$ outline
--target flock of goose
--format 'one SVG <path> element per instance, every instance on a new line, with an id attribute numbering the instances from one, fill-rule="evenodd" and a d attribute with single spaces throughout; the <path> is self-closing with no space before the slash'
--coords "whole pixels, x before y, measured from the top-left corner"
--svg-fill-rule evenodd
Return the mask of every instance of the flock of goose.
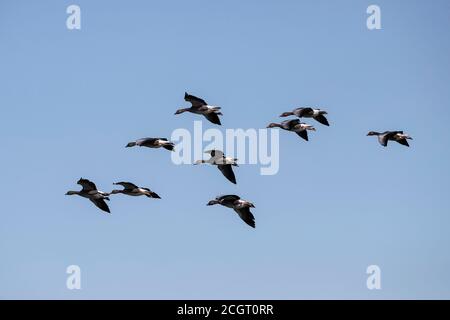
<path id="1" fill-rule="evenodd" d="M 130 182 L 119 182 L 112 184 L 124 187 L 120 190 L 113 190 L 108 193 L 99 191 L 94 183 L 86 179 L 81 178 L 77 183 L 83 188 L 79 191 L 68 191 L 65 195 L 77 195 L 88 199 L 92 202 L 100 209 L 110 214 L 110 209 L 106 202 L 110 200 L 109 195 L 122 194 L 130 196 L 145 196 L 149 198 L 160 199 L 159 195 L 148 188 L 144 187 L 140 187 Z M 284 130 L 294 132 L 308 142 L 308 131 L 314 131 L 316 130 L 312 125 L 300 122 L 300 118 L 311 118 L 325 126 L 329 126 L 329 122 L 325 116 L 327 112 L 318 108 L 302 107 L 281 114 L 280 117 L 293 116 L 297 118 L 287 120 L 280 123 L 270 123 L 266 128 L 280 128 Z M 219 204 L 235 211 L 243 221 L 251 227 L 255 229 L 255 219 L 249 208 L 255 208 L 253 203 L 242 199 L 236 195 L 225 195 L 217 197 L 206 204 L 209 206 Z M 195 96 L 185 93 L 184 100 L 190 103 L 192 107 L 176 110 L 175 115 L 187 112 L 202 115 L 208 120 L 214 124 L 221 125 L 220 117 L 222 115 L 220 107 L 210 105 L 204 100 Z M 206 164 L 215 165 L 230 182 L 236 184 L 236 179 L 233 170 L 233 166 L 238 166 L 237 159 L 225 156 L 223 152 L 219 150 L 204 151 L 210 155 L 209 160 L 197 160 L 194 164 Z M 402 131 L 387 131 L 380 133 L 371 130 L 366 136 L 377 136 L 380 144 L 385 147 L 388 145 L 388 141 L 393 141 L 409 147 L 408 141 L 413 138 Z M 127 143 L 126 148 L 135 146 L 153 148 L 163 148 L 170 151 L 174 151 L 175 145 L 166 138 L 143 138 Z"/>

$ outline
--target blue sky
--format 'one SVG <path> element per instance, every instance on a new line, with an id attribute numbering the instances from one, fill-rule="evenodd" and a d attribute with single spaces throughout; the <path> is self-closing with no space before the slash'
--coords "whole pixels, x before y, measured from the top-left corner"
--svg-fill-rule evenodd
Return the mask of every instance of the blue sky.
<path id="1" fill-rule="evenodd" d="M 0 6 L 0 134 L 1 152 L 0 298 L 71 299 L 284 299 L 335 298 L 339 299 L 450 298 L 450 213 L 448 207 L 450 154 L 447 149 L 449 133 L 450 77 L 449 1 L 196 1 L 54 1 L 1 1 Z M 238 186 L 231 185 L 212 168 L 174 165 L 164 150 L 124 149 L 126 142 L 145 136 L 169 136 L 175 128 L 193 128 L 194 114 L 172 115 L 183 103 L 185 90 L 223 107 L 223 128 L 261 128 L 278 119 L 279 114 L 300 105 L 318 105 L 329 111 L 330 128 L 318 125 L 308 144 L 289 132 L 280 132 L 280 172 L 275 176 L 260 176 L 258 166 L 242 165 L 236 171 Z M 103 215 L 85 199 L 64 196 L 65 191 L 78 188 L 76 182 L 81 176 L 95 181 L 100 189 L 108 191 L 117 180 L 131 181 L 156 191 L 164 199 L 154 200 L 116 196 L 111 201 L 112 216 Z M 235 193 L 255 203 L 256 230 L 246 227 L 230 209 L 206 206 L 207 202 L 218 194 Z M 403 129 L 414 137 L 409 149 L 395 143 L 384 149 L 366 132 Z M 81 7 L 82 29 L 76 32 L 66 29 L 66 6 L 75 3 Z M 381 266 L 382 290 L 372 292 L 366 288 L 366 267 L 373 264 Z M 366 8 L 374 3 L 381 7 L 382 30 L 369 31 L 366 26 Z M 82 267 L 82 290 L 66 289 L 66 267 L 73 264 Z M 203 128 L 215 127 L 204 121 Z"/>

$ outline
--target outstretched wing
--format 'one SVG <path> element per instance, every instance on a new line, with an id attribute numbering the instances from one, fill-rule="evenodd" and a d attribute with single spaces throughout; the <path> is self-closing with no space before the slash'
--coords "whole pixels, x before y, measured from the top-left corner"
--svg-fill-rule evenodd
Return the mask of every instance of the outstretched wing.
<path id="1" fill-rule="evenodd" d="M 325 116 L 321 115 L 318 115 L 314 117 L 315 120 L 324 125 L 329 126 L 328 120 L 327 120 Z"/>
<path id="2" fill-rule="evenodd" d="M 387 134 L 381 134 L 383 135 L 379 135 L 378 138 L 379 143 L 383 146 L 386 147 L 388 143 L 388 139 L 389 135 Z"/>
<path id="3" fill-rule="evenodd" d="M 105 212 L 110 213 L 110 210 L 108 206 L 104 200 L 105 199 L 90 199 L 98 208 Z"/>
<path id="4" fill-rule="evenodd" d="M 129 182 L 118 182 L 113 184 L 118 185 L 120 185 L 124 187 L 126 191 L 127 190 L 133 190 L 139 187 L 134 184 Z"/>
<path id="5" fill-rule="evenodd" d="M 295 114 L 296 113 L 298 117 L 311 116 L 314 112 L 315 111 L 311 108 L 309 107 L 305 107 L 303 108 L 299 108 L 295 110 Z"/>
<path id="6" fill-rule="evenodd" d="M 155 146 L 155 142 L 159 139 L 157 138 L 144 138 L 146 139 L 142 139 L 138 140 L 140 146 L 149 147 L 153 147 Z"/>
<path id="7" fill-rule="evenodd" d="M 147 197 L 161 199 L 161 197 L 156 193 L 152 191 L 148 188 L 140 188 L 149 192 L 147 193 L 149 194 L 146 194 Z"/>
<path id="8" fill-rule="evenodd" d="M 300 120 L 298 119 L 289 119 L 291 120 L 286 120 L 281 123 L 281 125 L 289 130 L 290 130 L 297 125 L 300 124 Z"/>
<path id="9" fill-rule="evenodd" d="M 221 125 L 221 122 L 219 117 L 216 113 L 212 112 L 210 113 L 205 113 L 203 114 L 206 118 L 207 119 L 211 122 L 218 125 Z"/>
<path id="10" fill-rule="evenodd" d="M 401 140 L 396 140 L 397 142 L 405 146 L 409 147 L 409 145 L 406 139 L 399 139 Z"/>
<path id="11" fill-rule="evenodd" d="M 308 135 L 306 130 L 301 130 L 303 131 L 296 131 L 297 135 L 304 139 L 304 140 L 308 141 Z"/>
<path id="12" fill-rule="evenodd" d="M 240 199 L 240 197 L 236 195 L 223 195 L 218 197 L 215 199 L 222 201 L 231 202 L 235 202 L 235 201 Z"/>
<path id="13" fill-rule="evenodd" d="M 202 106 L 207 105 L 206 101 L 205 101 L 202 99 L 195 96 L 191 95 L 186 92 L 185 91 L 185 95 L 184 99 L 192 104 L 192 107 L 198 107 Z"/>
<path id="14" fill-rule="evenodd" d="M 89 180 L 87 179 L 83 179 L 81 178 L 78 182 L 78 184 L 82 186 L 82 191 L 86 191 L 87 192 L 97 190 L 97 188 L 95 184 Z"/>
<path id="15" fill-rule="evenodd" d="M 234 209 L 238 214 L 243 221 L 247 224 L 253 228 L 255 228 L 255 218 L 251 212 L 250 211 L 249 207 L 243 207 L 239 208 L 236 208 Z"/>
<path id="16" fill-rule="evenodd" d="M 403 131 L 388 131 L 384 133 L 387 138 L 390 139 L 394 137 L 398 134 L 403 134 Z"/>
<path id="17" fill-rule="evenodd" d="M 227 179 L 231 182 L 235 184 L 236 184 L 236 179 L 234 173 L 230 164 L 226 164 L 228 165 L 218 165 L 218 168 Z"/>

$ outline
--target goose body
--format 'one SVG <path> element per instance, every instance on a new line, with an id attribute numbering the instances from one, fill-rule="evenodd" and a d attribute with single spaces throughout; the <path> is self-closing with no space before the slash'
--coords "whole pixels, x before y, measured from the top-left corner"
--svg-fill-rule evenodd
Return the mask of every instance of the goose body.
<path id="1" fill-rule="evenodd" d="M 312 118 L 320 123 L 324 125 L 329 126 L 329 122 L 325 116 L 328 113 L 325 111 L 317 108 L 305 107 L 295 108 L 294 110 L 289 112 L 285 112 L 280 115 L 280 117 L 284 117 L 291 116 L 291 115 L 296 116 L 300 118 Z"/>
<path id="2" fill-rule="evenodd" d="M 184 100 L 191 103 L 191 107 L 178 109 L 175 113 L 176 115 L 185 112 L 189 112 L 202 115 L 208 120 L 214 124 L 221 125 L 219 115 L 223 115 L 220 111 L 220 107 L 208 105 L 208 103 L 204 100 L 195 96 L 189 94 L 185 92 Z"/>
<path id="3" fill-rule="evenodd" d="M 174 143 L 173 143 L 169 141 L 165 138 L 143 138 L 132 142 L 129 142 L 126 146 L 127 148 L 137 146 L 141 147 L 156 148 L 161 148 L 161 147 L 170 151 L 174 151 Z"/>
<path id="4" fill-rule="evenodd" d="M 207 205 L 209 206 L 219 204 L 226 207 L 234 210 L 245 223 L 255 229 L 255 218 L 251 212 L 250 213 L 250 208 L 256 207 L 250 202 L 242 199 L 236 195 L 224 195 L 216 197 L 214 200 L 209 201 Z"/>
<path id="5" fill-rule="evenodd" d="M 229 157 L 225 157 L 222 151 L 218 150 L 210 150 L 208 151 L 204 151 L 212 156 L 207 160 L 198 160 L 194 163 L 195 165 L 205 163 L 217 166 L 224 176 L 232 183 L 236 184 L 236 180 L 235 175 L 232 169 L 232 166 L 238 166 L 237 159 Z"/>
<path id="6" fill-rule="evenodd" d="M 119 190 L 112 190 L 111 194 L 119 194 L 119 193 L 131 196 L 146 196 L 150 198 L 153 198 L 160 199 L 160 196 L 154 192 L 147 188 L 139 187 L 132 183 L 128 182 L 116 182 L 118 183 L 114 183 L 114 185 L 119 185 L 123 187 L 125 189 Z"/>
<path id="7" fill-rule="evenodd" d="M 282 129 L 288 131 L 294 132 L 302 138 L 307 141 L 309 140 L 308 137 L 307 131 L 309 130 L 311 131 L 315 131 L 315 128 L 311 125 L 305 123 L 301 123 L 299 119 L 290 119 L 292 120 L 287 120 L 280 123 L 280 124 L 276 123 L 272 123 L 267 126 L 267 128 L 275 128 L 277 127 Z"/>
<path id="8" fill-rule="evenodd" d="M 88 199 L 96 205 L 100 209 L 106 212 L 110 213 L 110 209 L 106 203 L 105 200 L 109 201 L 109 194 L 98 190 L 94 183 L 86 179 L 80 178 L 80 180 L 76 183 L 82 186 L 82 190 L 78 191 L 68 191 L 65 195 L 77 195 Z"/>
<path id="9" fill-rule="evenodd" d="M 405 146 L 409 147 L 409 142 L 408 144 L 407 140 L 412 140 L 412 137 L 402 131 L 387 131 L 380 133 L 375 131 L 371 131 L 366 135 L 369 136 L 377 136 L 378 140 L 381 145 L 385 147 L 388 145 L 388 141 L 394 141 Z"/>

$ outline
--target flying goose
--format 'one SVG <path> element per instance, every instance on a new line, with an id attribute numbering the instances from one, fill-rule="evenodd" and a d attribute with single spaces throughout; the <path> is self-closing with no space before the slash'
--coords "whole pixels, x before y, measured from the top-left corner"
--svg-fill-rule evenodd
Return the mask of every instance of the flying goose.
<path id="1" fill-rule="evenodd" d="M 307 130 L 310 130 L 315 131 L 315 129 L 313 126 L 303 123 L 301 123 L 299 119 L 290 119 L 292 120 L 287 120 L 280 123 L 282 124 L 275 123 L 271 123 L 266 127 L 269 128 L 273 128 L 277 127 L 282 129 L 285 130 L 294 132 L 302 138 L 307 141 L 308 141 L 308 137 Z"/>
<path id="2" fill-rule="evenodd" d="M 250 211 L 250 209 L 255 207 L 250 201 L 242 200 L 239 196 L 235 195 L 224 195 L 215 198 L 215 199 L 208 202 L 208 206 L 219 204 L 232 209 L 237 213 L 244 222 L 253 228 L 255 228 L 255 219 L 253 215 Z"/>
<path id="3" fill-rule="evenodd" d="M 210 154 L 210 159 L 206 160 L 197 160 L 194 165 L 205 163 L 217 166 L 224 176 L 232 183 L 236 184 L 236 179 L 233 171 L 231 166 L 238 166 L 237 161 L 238 159 L 233 158 L 229 157 L 225 157 L 223 152 L 219 150 L 209 150 L 204 152 Z"/>
<path id="4" fill-rule="evenodd" d="M 285 112 L 280 115 L 280 117 L 285 117 L 293 115 L 298 117 L 300 118 L 304 117 L 305 118 L 312 118 L 324 125 L 329 126 L 329 125 L 328 121 L 324 115 L 328 114 L 327 113 L 326 111 L 320 109 L 308 107 L 299 107 L 301 108 L 297 108 L 290 112 Z"/>
<path id="5" fill-rule="evenodd" d="M 165 138 L 144 138 L 131 142 L 129 142 L 126 146 L 127 148 L 137 146 L 141 147 L 156 148 L 160 148 L 162 147 L 168 150 L 173 151 L 174 151 L 174 143 L 173 143 L 169 141 Z"/>
<path id="6" fill-rule="evenodd" d="M 412 137 L 408 135 L 403 133 L 403 131 L 386 131 L 382 133 L 377 132 L 373 131 L 371 131 L 366 135 L 369 136 L 377 136 L 380 144 L 385 147 L 388 145 L 388 141 L 394 141 L 399 143 L 405 146 L 409 147 L 407 140 L 408 139 L 412 140 Z"/>
<path id="7" fill-rule="evenodd" d="M 150 198 L 155 198 L 160 199 L 160 196 L 154 192 L 147 188 L 139 187 L 132 183 L 128 182 L 116 182 L 118 183 L 114 183 L 114 185 L 119 185 L 125 188 L 122 190 L 112 190 L 111 194 L 118 194 L 120 193 L 131 196 L 142 196 L 144 195 Z"/>
<path id="8" fill-rule="evenodd" d="M 76 183 L 82 186 L 82 191 L 68 191 L 65 195 L 78 195 L 82 197 L 87 198 L 94 203 L 97 207 L 106 212 L 110 213 L 110 209 L 104 200 L 109 200 L 108 195 L 110 194 L 99 191 L 94 183 L 86 179 L 80 178 L 80 180 Z"/>
<path id="9" fill-rule="evenodd" d="M 176 111 L 174 115 L 180 114 L 184 112 L 190 112 L 196 114 L 200 114 L 204 116 L 211 122 L 218 125 L 222 125 L 218 116 L 223 114 L 218 111 L 222 108 L 216 106 L 212 106 L 208 105 L 206 101 L 202 99 L 195 96 L 189 94 L 185 92 L 184 100 L 191 103 L 191 108 L 182 108 Z"/>

